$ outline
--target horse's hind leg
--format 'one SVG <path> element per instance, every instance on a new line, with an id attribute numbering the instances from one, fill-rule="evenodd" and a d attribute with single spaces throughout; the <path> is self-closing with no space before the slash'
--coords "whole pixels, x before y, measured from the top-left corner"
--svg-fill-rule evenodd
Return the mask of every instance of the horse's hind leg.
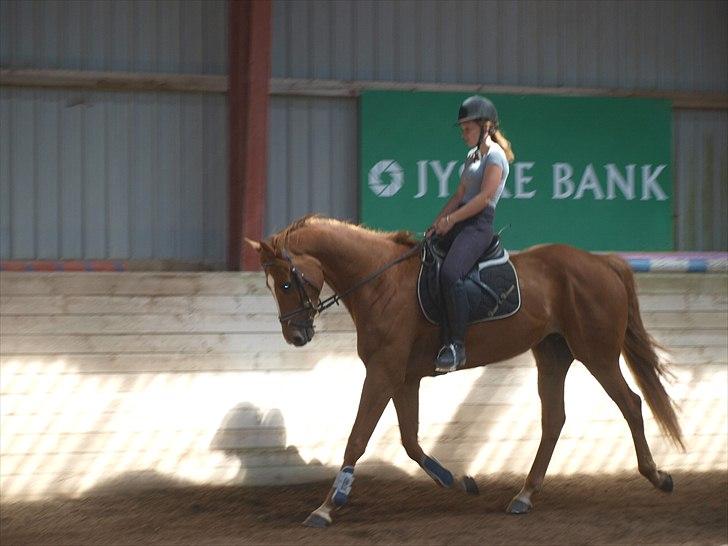
<path id="1" fill-rule="evenodd" d="M 558 335 L 550 335 L 532 349 L 538 369 L 538 388 L 542 409 L 542 436 L 534 462 L 521 490 L 508 506 L 507 511 L 512 514 L 524 514 L 532 509 L 532 495 L 541 489 L 546 471 L 565 420 L 564 395 L 565 377 L 573 360 L 573 356 L 564 338 Z"/>
<path id="2" fill-rule="evenodd" d="M 455 477 L 435 459 L 426 455 L 418 442 L 418 427 L 419 393 L 420 379 L 405 382 L 393 397 L 393 401 L 397 412 L 400 429 L 402 444 L 410 458 L 417 462 L 436 483 L 441 486 L 461 489 L 470 494 L 478 494 L 478 489 L 474 480 L 470 476 Z"/>
<path id="3" fill-rule="evenodd" d="M 600 360 L 594 360 L 584 363 L 589 370 L 603 387 L 612 400 L 616 403 L 628 424 L 633 438 L 637 457 L 639 472 L 644 476 L 657 488 L 666 492 L 671 492 L 673 488 L 673 483 L 670 475 L 657 469 L 645 437 L 640 396 L 630 389 L 620 370 L 618 355 L 617 357 Z"/>

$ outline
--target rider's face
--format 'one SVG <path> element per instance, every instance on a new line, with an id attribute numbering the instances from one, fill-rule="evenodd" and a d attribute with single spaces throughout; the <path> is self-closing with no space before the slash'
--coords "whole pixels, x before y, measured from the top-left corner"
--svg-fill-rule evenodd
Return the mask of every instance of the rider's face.
<path id="1" fill-rule="evenodd" d="M 480 125 L 475 121 L 465 121 L 460 123 L 461 136 L 467 147 L 471 148 L 477 145 L 480 132 Z"/>

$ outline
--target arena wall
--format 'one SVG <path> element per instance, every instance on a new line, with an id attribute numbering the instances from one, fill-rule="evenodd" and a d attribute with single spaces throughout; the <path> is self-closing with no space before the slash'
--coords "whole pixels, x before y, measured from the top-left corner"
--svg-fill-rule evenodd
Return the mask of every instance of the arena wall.
<path id="1" fill-rule="evenodd" d="M 275 307 L 260 274 L 218 273 L 4 273 L 0 274 L 0 488 L 3 499 L 89 495 L 110 489 L 165 486 L 190 483 L 263 485 L 334 479 L 357 408 L 364 370 L 355 353 L 354 326 L 342 307 L 331 309 L 317 320 L 317 337 L 302 350 L 287 346 L 280 334 Z M 688 452 L 677 451 L 662 437 L 648 409 L 644 408 L 647 436 L 659 466 L 676 472 L 728 469 L 726 435 L 728 404 L 727 379 L 728 275 L 722 274 L 639 274 L 638 281 L 642 311 L 649 331 L 670 350 L 676 381 L 667 388 L 679 405 Z M 526 475 L 536 451 L 540 432 L 540 411 L 533 358 L 528 354 L 505 362 L 422 381 L 419 435 L 424 449 L 454 470 L 472 473 L 481 479 L 490 474 L 513 473 Z M 580 363 L 574 363 L 566 382 L 567 422 L 549 470 L 550 474 L 636 472 L 636 461 L 627 425 L 614 405 Z M 401 448 L 395 414 L 390 404 L 378 426 L 358 471 L 383 475 L 407 474 L 427 479 Z"/>
<path id="2" fill-rule="evenodd" d="M 676 249 L 725 251 L 728 247 L 726 208 L 728 117 L 726 110 L 728 75 L 727 4 L 720 1 L 540 1 L 410 0 L 304 1 L 274 0 L 270 24 L 272 34 L 267 195 L 265 229 L 270 234 L 310 211 L 355 221 L 358 217 L 357 94 L 360 89 L 415 89 L 422 85 L 483 86 L 511 93 L 546 92 L 577 95 L 583 92 L 673 98 Z M 164 2 L 5 0 L 0 3 L 0 197 L 0 260 L 108 259 L 177 261 L 208 269 L 225 269 L 228 231 L 228 3 L 223 0 L 168 0 Z M 21 87 L 11 74 L 26 71 L 35 72 Z M 624 127 L 629 139 L 640 139 L 639 127 Z M 108 90 L 111 81 L 122 81 L 127 91 Z"/>

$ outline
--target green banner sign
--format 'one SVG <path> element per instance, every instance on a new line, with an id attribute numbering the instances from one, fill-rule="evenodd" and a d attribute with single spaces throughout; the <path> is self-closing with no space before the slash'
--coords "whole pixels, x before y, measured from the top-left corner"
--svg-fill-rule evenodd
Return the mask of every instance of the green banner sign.
<path id="1" fill-rule="evenodd" d="M 538 96 L 488 95 L 498 108 L 502 132 L 510 140 L 516 156 L 496 212 L 495 229 L 509 226 L 503 236 L 507 248 L 520 249 L 536 244 L 558 242 L 598 251 L 673 250 L 673 191 L 671 161 L 672 130 L 670 101 L 662 100 Z M 456 188 L 467 151 L 455 122 L 459 105 L 470 94 L 372 91 L 361 94 L 360 129 L 361 221 L 368 226 L 388 230 L 407 229 L 423 233 Z"/>

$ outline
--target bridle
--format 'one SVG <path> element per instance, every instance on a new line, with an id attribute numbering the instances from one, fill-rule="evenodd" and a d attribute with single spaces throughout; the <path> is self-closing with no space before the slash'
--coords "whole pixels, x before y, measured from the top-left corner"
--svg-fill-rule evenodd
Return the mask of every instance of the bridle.
<path id="1" fill-rule="evenodd" d="M 323 287 L 318 287 L 306 278 L 304 274 L 296 267 L 289 252 L 284 248 L 279 259 L 286 260 L 289 270 L 299 296 L 299 308 L 279 316 L 279 321 L 283 323 L 287 322 L 293 326 L 308 328 L 312 328 L 314 316 L 334 305 L 338 305 L 341 299 L 380 275 L 385 271 L 407 259 L 421 250 L 423 242 L 419 242 L 412 248 L 399 257 L 381 267 L 342 293 L 333 295 L 314 305 L 306 289 L 306 284 L 319 293 Z M 293 322 L 292 318 L 304 313 L 309 313 L 305 323 Z M 276 261 L 269 261 L 262 264 L 264 270 L 274 265 Z"/>
<path id="2" fill-rule="evenodd" d="M 288 322 L 293 326 L 307 328 L 312 327 L 313 321 L 313 317 L 322 310 L 320 300 L 317 306 L 313 303 L 306 289 L 306 284 L 314 289 L 319 294 L 322 288 L 317 287 L 313 282 L 309 281 L 301 271 L 295 266 L 289 253 L 285 248 L 282 252 L 282 259 L 286 261 L 289 267 L 289 272 L 299 296 L 299 307 L 293 311 L 278 316 L 281 323 Z M 303 313 L 309 313 L 314 310 L 308 317 L 305 323 L 291 321 L 291 319 Z M 275 261 L 269 261 L 262 264 L 264 270 L 275 264 Z"/>

